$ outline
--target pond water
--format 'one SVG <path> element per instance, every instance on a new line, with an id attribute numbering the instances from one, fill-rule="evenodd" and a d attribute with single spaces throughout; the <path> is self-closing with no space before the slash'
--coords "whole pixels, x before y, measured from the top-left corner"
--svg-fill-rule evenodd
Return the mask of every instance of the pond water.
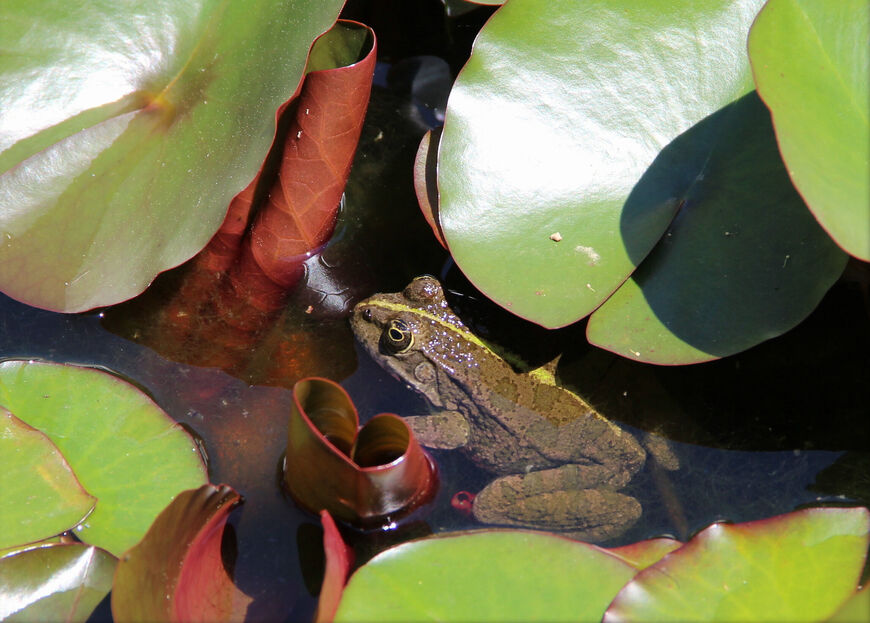
<path id="1" fill-rule="evenodd" d="M 280 470 L 293 383 L 306 375 L 321 375 L 340 381 L 354 400 L 364 421 L 382 411 L 405 415 L 428 413 L 427 403 L 416 393 L 388 375 L 354 342 L 346 313 L 353 301 L 378 291 L 397 291 L 419 273 L 438 275 L 472 326 L 483 326 L 529 360 L 541 363 L 561 351 L 559 378 L 629 429 L 657 431 L 672 441 L 681 469 L 669 473 L 647 466 L 627 489 L 642 502 L 643 518 L 614 545 L 665 534 L 684 539 L 715 520 L 747 521 L 818 504 L 868 504 L 870 496 L 870 428 L 866 426 L 870 364 L 870 306 L 858 283 L 840 281 L 799 328 L 734 357 L 698 366 L 663 368 L 628 361 L 587 345 L 581 325 L 550 333 L 498 311 L 469 285 L 435 241 L 419 213 L 411 184 L 410 164 L 422 133 L 437 117 L 437 109 L 414 107 L 406 79 L 387 80 L 389 67 L 382 63 L 336 236 L 321 257 L 310 262 L 309 282 L 291 295 L 283 314 L 258 330 L 221 325 L 214 302 L 189 300 L 179 294 L 184 268 L 161 278 L 139 299 L 108 309 L 83 315 L 62 315 L 34 309 L 0 295 L 0 355 L 102 366 L 142 387 L 158 404 L 202 439 L 208 457 L 210 481 L 232 485 L 246 500 L 230 517 L 225 556 L 241 589 L 253 598 L 249 620 L 305 620 L 313 613 L 322 568 L 321 533 L 315 517 L 297 508 L 282 491 Z M 489 478 L 456 452 L 433 452 L 442 479 L 437 498 L 394 531 L 361 535 L 346 531 L 362 560 L 390 544 L 426 534 L 481 526 L 449 505 L 457 490 L 478 491 Z M 104 605 L 93 616 L 97 620 L 111 617 Z"/>

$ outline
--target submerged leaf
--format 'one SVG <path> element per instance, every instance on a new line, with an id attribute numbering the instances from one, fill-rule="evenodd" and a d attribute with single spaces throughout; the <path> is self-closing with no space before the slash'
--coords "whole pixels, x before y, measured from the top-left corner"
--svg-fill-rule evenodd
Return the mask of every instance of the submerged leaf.
<path id="1" fill-rule="evenodd" d="M 23 422 L 4 409 L 0 408 L 0 489 L 3 493 L 3 501 L 0 507 L 0 550 L 45 539 L 71 529 L 85 518 L 94 508 L 96 501 L 80 484 L 62 454 L 47 436 Z"/>
<path id="2" fill-rule="evenodd" d="M 224 569 L 221 556 L 221 545 L 226 521 L 231 510 L 241 502 L 241 497 L 231 487 L 208 485 L 181 493 L 156 519 L 141 542 L 122 556 L 115 574 L 112 596 L 112 614 L 116 621 L 220 621 L 241 620 L 251 600 L 236 588 Z"/>

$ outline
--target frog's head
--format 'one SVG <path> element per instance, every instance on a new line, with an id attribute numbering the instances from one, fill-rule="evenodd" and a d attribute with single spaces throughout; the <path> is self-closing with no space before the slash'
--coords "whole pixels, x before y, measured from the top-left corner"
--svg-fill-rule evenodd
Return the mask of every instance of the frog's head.
<path id="1" fill-rule="evenodd" d="M 448 306 L 440 283 L 432 276 L 422 276 L 414 279 L 402 292 L 377 294 L 357 304 L 353 313 L 351 324 L 356 337 L 373 358 L 394 376 L 423 393 L 434 406 L 449 409 L 456 409 L 454 399 L 456 386 L 472 374 L 478 363 L 469 348 L 471 340 L 476 340 Z"/>

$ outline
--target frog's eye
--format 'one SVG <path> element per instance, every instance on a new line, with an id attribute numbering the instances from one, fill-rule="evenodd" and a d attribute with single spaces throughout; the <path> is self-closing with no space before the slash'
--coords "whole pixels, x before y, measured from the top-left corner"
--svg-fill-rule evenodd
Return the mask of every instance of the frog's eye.
<path id="1" fill-rule="evenodd" d="M 399 354 L 407 351 L 413 343 L 413 334 L 409 326 L 404 321 L 396 319 L 391 321 L 385 328 L 381 337 L 381 345 L 386 352 L 393 354 Z"/>

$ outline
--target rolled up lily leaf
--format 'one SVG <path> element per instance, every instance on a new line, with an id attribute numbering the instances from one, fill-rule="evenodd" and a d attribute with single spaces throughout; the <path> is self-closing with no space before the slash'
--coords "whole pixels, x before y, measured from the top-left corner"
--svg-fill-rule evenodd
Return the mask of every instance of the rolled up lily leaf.
<path id="1" fill-rule="evenodd" d="M 312 377 L 297 382 L 293 390 L 294 400 L 290 416 L 284 478 L 289 491 L 299 505 L 315 513 L 326 509 L 337 519 L 362 528 L 371 528 L 393 520 L 409 512 L 430 498 L 438 484 L 433 464 L 403 420 L 395 414 L 380 414 L 374 417 L 360 430 L 357 410 L 347 393 L 334 381 Z"/>

